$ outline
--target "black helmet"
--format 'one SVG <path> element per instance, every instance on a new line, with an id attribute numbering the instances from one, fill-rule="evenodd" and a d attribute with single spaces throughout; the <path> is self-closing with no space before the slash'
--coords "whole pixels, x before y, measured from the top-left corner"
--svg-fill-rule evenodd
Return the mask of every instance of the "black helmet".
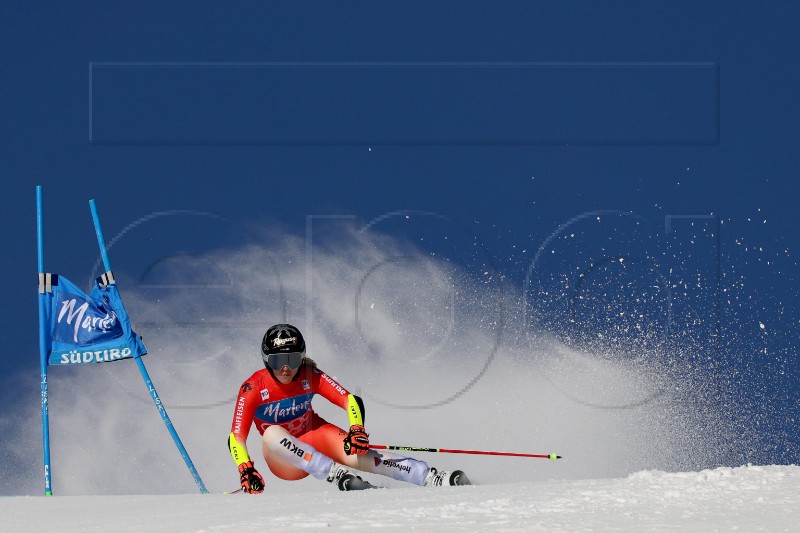
<path id="1" fill-rule="evenodd" d="M 304 338 L 297 328 L 289 324 L 276 324 L 268 329 L 262 340 L 262 358 L 267 368 L 277 371 L 288 365 L 293 370 L 300 367 L 305 357 L 306 348 Z"/>

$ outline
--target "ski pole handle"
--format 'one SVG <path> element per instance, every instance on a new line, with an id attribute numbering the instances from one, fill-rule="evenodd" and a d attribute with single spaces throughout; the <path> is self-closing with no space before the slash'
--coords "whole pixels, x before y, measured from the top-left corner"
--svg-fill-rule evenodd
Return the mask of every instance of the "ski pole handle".
<path id="1" fill-rule="evenodd" d="M 389 445 L 369 445 L 373 449 L 379 449 L 401 451 L 444 453 L 473 454 L 482 455 L 505 456 L 516 457 L 539 458 L 549 459 L 554 461 L 563 457 L 554 453 L 546 454 L 533 454 L 506 452 L 467 450 L 416 447 Z"/>

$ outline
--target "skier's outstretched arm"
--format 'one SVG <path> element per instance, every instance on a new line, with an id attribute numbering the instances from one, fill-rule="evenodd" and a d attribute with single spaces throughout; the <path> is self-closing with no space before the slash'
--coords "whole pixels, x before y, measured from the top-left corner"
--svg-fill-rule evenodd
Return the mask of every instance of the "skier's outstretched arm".
<path id="1" fill-rule="evenodd" d="M 349 431 L 343 442 L 344 452 L 348 455 L 363 455 L 369 451 L 369 437 L 364 428 L 365 410 L 363 400 L 358 396 L 350 393 L 332 378 L 323 372 L 316 370 L 315 383 L 318 393 L 336 405 L 340 406 L 347 411 L 350 427 Z"/>
<path id="2" fill-rule="evenodd" d="M 247 438 L 252 424 L 254 412 L 258 404 L 257 399 L 253 396 L 254 390 L 250 383 L 246 382 L 241 386 L 235 409 L 231 431 L 228 438 L 228 448 L 240 474 L 240 482 L 243 490 L 248 493 L 261 493 L 264 488 L 264 480 L 255 468 L 249 456 L 246 445 Z"/>
<path id="3" fill-rule="evenodd" d="M 347 455 L 355 454 L 360 455 L 366 454 L 369 450 L 369 435 L 365 432 L 364 421 L 365 409 L 362 399 L 358 396 L 352 394 L 348 394 L 347 403 L 347 408 L 350 427 L 348 434 L 344 441 L 344 450 Z"/>

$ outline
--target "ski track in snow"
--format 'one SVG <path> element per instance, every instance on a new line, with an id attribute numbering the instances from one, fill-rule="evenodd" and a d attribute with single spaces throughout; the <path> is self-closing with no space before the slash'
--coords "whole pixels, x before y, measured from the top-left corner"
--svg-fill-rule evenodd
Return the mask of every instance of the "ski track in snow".
<path id="1" fill-rule="evenodd" d="M 171 495 L 8 497 L 0 498 L 3 532 L 28 530 L 100 532 L 167 531 L 183 532 L 364 530 L 471 531 L 796 531 L 800 512 L 800 466 L 745 466 L 679 473 L 643 471 L 618 479 L 530 482 L 435 489 L 395 488 L 344 493 L 323 484 L 305 484 L 305 492 L 265 492 L 260 495 Z"/>

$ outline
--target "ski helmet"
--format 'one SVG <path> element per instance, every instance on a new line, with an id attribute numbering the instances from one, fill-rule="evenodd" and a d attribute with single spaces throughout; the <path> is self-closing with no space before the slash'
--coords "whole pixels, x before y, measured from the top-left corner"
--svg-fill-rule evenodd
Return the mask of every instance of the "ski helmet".
<path id="1" fill-rule="evenodd" d="M 268 329 L 263 338 L 261 348 L 263 361 L 266 367 L 274 371 L 278 371 L 287 366 L 294 371 L 302 364 L 306 351 L 305 341 L 300 331 L 295 327 L 289 324 L 276 324 Z"/>

